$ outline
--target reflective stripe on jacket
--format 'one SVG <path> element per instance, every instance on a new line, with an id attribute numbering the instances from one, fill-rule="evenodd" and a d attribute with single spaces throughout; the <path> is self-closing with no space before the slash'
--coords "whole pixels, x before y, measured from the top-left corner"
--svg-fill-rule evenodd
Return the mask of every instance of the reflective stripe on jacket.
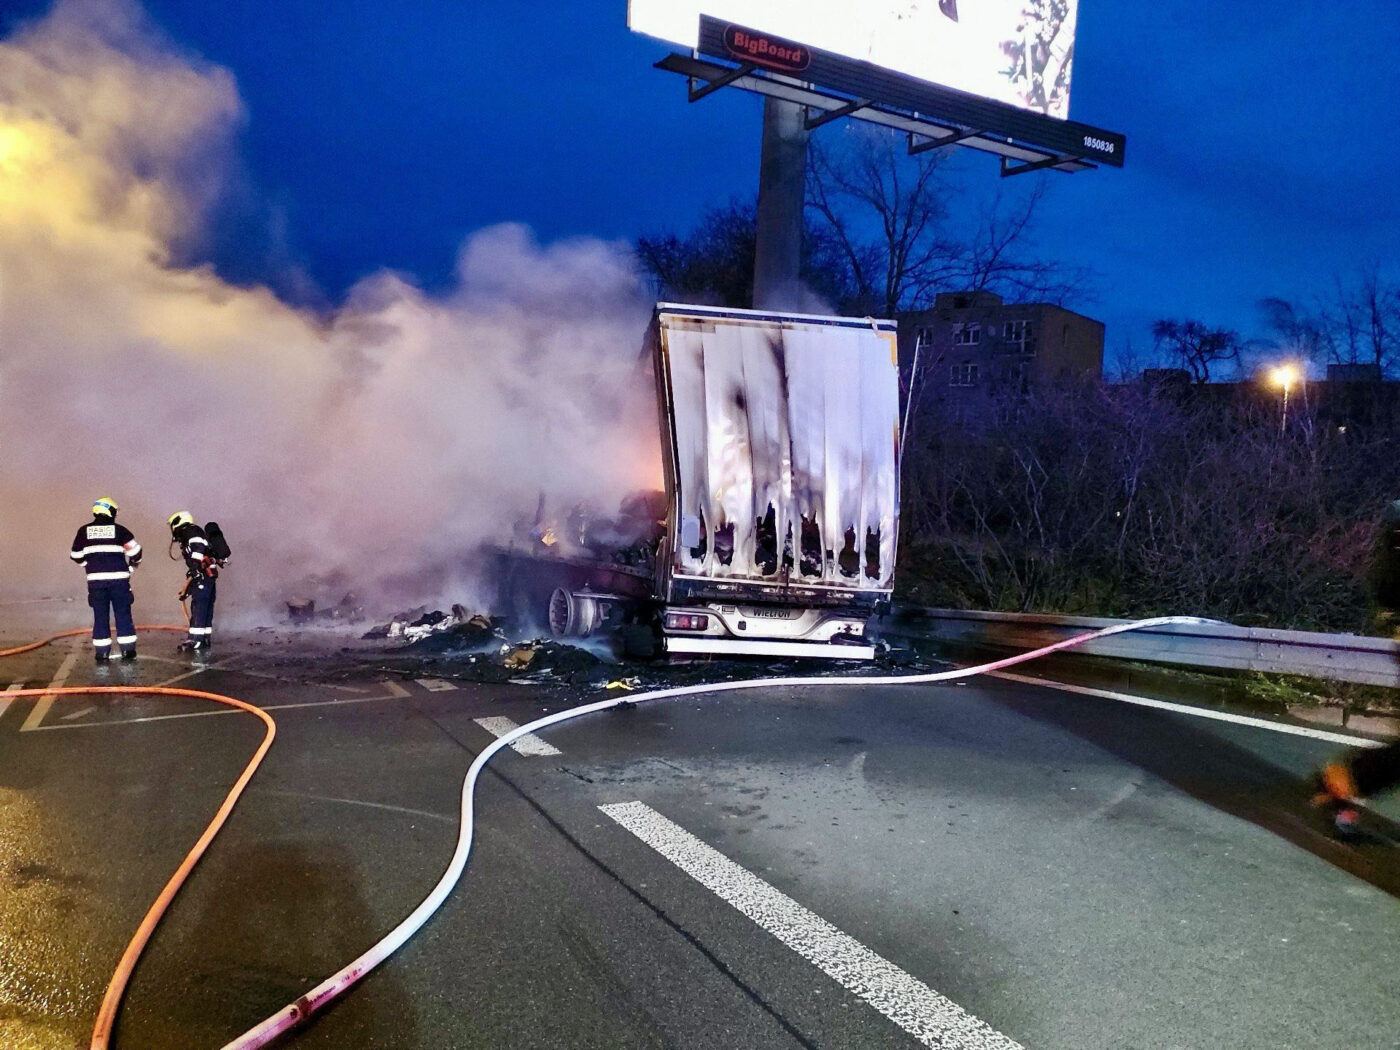
<path id="1" fill-rule="evenodd" d="M 141 562 L 142 548 L 130 531 L 124 526 L 105 517 L 95 516 L 91 523 L 80 528 L 77 532 L 70 553 L 71 559 L 82 565 L 90 582 L 98 582 L 130 578 L 130 568 Z"/>

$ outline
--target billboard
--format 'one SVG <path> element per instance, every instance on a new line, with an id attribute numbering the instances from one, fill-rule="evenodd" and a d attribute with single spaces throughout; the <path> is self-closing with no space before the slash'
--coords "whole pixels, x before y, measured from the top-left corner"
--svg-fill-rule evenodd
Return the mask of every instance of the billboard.
<path id="1" fill-rule="evenodd" d="M 749 27 L 824 51 L 1058 119 L 1068 119 L 1077 0 L 629 0 L 629 28 L 693 49 L 698 46 L 701 15 Z"/>

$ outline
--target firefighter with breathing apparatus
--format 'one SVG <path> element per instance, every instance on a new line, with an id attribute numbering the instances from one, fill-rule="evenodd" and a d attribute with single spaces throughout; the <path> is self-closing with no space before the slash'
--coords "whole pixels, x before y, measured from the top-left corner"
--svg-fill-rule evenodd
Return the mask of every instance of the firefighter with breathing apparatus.
<path id="1" fill-rule="evenodd" d="M 216 582 L 219 572 L 227 562 L 230 553 L 217 524 L 211 523 L 203 528 L 196 524 L 190 511 L 180 511 L 170 516 L 168 522 L 171 532 L 171 557 L 175 558 L 174 549 L 177 543 L 186 566 L 187 579 L 178 597 L 183 605 L 188 599 L 188 638 L 178 646 L 180 651 L 207 652 L 212 646 L 213 616 L 216 597 Z"/>
<path id="2" fill-rule="evenodd" d="M 93 642 L 95 658 L 99 664 L 109 660 L 112 646 L 111 619 L 115 616 L 122 660 L 135 659 L 137 638 L 132 613 L 133 598 L 129 577 L 143 556 L 141 546 L 126 527 L 116 522 L 118 506 L 112 499 L 103 497 L 92 505 L 92 521 L 78 529 L 69 556 L 85 569 L 89 603 L 94 613 Z"/>

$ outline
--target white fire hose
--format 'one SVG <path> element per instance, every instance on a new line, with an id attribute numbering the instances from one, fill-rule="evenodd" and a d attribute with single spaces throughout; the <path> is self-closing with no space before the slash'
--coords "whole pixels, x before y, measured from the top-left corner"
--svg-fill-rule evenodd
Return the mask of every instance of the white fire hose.
<path id="1" fill-rule="evenodd" d="M 1112 635 L 1130 631 L 1175 624 L 1210 625 L 1219 621 L 1187 616 L 1167 616 L 1125 623 L 1070 638 L 1041 648 L 983 664 L 934 673 L 894 676 L 811 676 L 758 679 L 673 687 L 632 695 L 627 694 L 545 716 L 520 727 L 493 741 L 473 761 L 462 784 L 459 835 L 456 849 L 443 875 L 428 896 L 397 927 L 357 958 L 293 1002 L 227 1044 L 221 1050 L 255 1050 L 301 1023 L 354 985 L 412 937 L 440 907 L 457 884 L 467 864 L 473 842 L 475 786 L 482 770 L 498 752 L 523 736 L 583 716 L 624 705 L 685 696 L 763 688 L 827 685 L 877 686 L 884 685 L 916 685 L 960 679 L 999 670 Z"/>

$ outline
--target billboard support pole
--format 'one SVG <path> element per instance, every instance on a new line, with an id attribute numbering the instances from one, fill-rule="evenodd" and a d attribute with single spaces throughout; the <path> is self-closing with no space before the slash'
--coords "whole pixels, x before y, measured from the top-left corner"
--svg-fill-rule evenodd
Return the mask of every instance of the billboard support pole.
<path id="1" fill-rule="evenodd" d="M 765 98 L 756 221 L 753 303 L 755 309 L 791 309 L 800 305 L 800 279 L 808 132 L 804 107 L 798 103 L 769 96 Z"/>

